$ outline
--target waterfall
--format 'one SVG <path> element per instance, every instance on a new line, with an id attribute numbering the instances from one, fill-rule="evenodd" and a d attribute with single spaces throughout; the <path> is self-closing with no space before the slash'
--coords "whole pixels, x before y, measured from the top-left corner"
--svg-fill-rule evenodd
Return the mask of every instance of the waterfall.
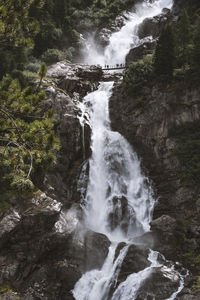
<path id="1" fill-rule="evenodd" d="M 86 42 L 87 47 L 83 51 L 84 59 L 84 63 L 93 64 L 99 64 L 103 66 L 109 64 L 107 65 L 125 64 L 125 58 L 131 48 L 133 48 L 141 44 L 144 41 L 139 39 L 138 34 L 138 30 L 139 26 L 144 20 L 144 19 L 153 17 L 161 13 L 163 8 L 171 8 L 174 0 L 155 0 L 153 1 L 149 0 L 145 0 L 141 3 L 135 5 L 133 12 L 125 13 L 125 24 L 120 31 L 111 34 L 108 46 L 104 49 L 103 54 L 99 49 L 99 48 L 94 39 L 94 34 L 89 36 Z M 151 39 L 151 37 L 148 38 Z"/>
<path id="2" fill-rule="evenodd" d="M 152 219 L 152 215 L 155 202 L 150 184 L 147 178 L 142 174 L 139 160 L 136 154 L 124 137 L 117 132 L 111 130 L 109 115 L 109 100 L 111 96 L 114 82 L 102 82 L 99 87 L 98 90 L 87 95 L 79 106 L 81 110 L 80 122 L 83 128 L 86 122 L 91 128 L 91 145 L 92 155 L 89 161 L 89 177 L 87 190 L 82 201 L 82 207 L 84 215 L 84 221 L 86 228 L 105 235 L 110 239 L 111 243 L 107 257 L 101 269 L 86 272 L 76 284 L 72 292 L 76 300 L 132 300 L 136 299 L 137 293 L 143 283 L 156 268 L 160 268 L 164 274 L 163 264 L 158 261 L 158 252 L 149 249 L 149 253 L 148 260 L 150 265 L 144 269 L 128 276 L 125 281 L 116 286 L 117 281 L 121 266 L 128 252 L 130 245 L 135 243 L 137 239 L 150 230 L 150 223 Z M 89 64 L 94 59 L 100 63 L 104 64 L 111 59 L 116 63 L 123 62 L 127 53 L 131 46 L 137 45 L 141 42 L 137 35 L 138 25 L 147 17 L 151 17 L 160 13 L 164 7 L 172 7 L 172 0 L 157 0 L 155 1 L 145 1 L 141 4 L 137 5 L 134 13 L 130 13 L 125 26 L 118 32 L 113 34 L 110 38 L 110 42 L 103 54 L 98 54 L 94 46 L 88 49 Z M 183 287 L 183 277 L 171 267 L 170 272 L 175 273 L 179 282 L 179 289 L 169 297 L 168 300 L 173 300 Z M 124 242 L 124 245 L 116 257 L 116 250 L 120 242 Z"/>
<path id="3" fill-rule="evenodd" d="M 94 231 L 103 233 L 108 236 L 110 240 L 117 241 L 127 241 L 148 231 L 154 204 L 151 189 L 148 184 L 148 180 L 141 173 L 140 162 L 128 143 L 119 133 L 111 131 L 109 115 L 109 100 L 112 90 L 113 82 L 101 83 L 98 90 L 86 96 L 83 103 L 87 109 L 82 111 L 87 111 L 88 117 L 88 121 L 92 130 L 91 144 L 92 154 L 90 162 L 89 182 L 83 208 L 85 215 L 86 226 Z"/>

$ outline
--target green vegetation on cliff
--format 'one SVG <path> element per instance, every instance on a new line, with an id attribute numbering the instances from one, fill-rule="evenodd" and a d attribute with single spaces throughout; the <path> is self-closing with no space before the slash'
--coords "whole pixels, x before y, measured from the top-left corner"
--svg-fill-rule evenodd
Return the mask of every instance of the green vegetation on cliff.
<path id="1" fill-rule="evenodd" d="M 199 80 L 200 72 L 200 3 L 196 1 L 192 1 L 188 0 L 184 5 L 181 13 L 177 22 L 172 22 L 164 27 L 158 40 L 156 48 L 152 59 L 154 63 L 150 71 L 149 66 L 149 59 L 144 58 L 143 61 L 132 63 L 126 71 L 124 79 L 125 87 L 129 94 L 131 93 L 138 92 L 137 77 L 141 79 L 141 84 L 149 86 L 150 85 L 162 82 L 165 86 L 165 83 L 174 80 L 184 80 L 185 84 L 192 84 Z M 144 70 L 148 69 L 148 75 L 149 81 L 144 75 Z"/>
<path id="2" fill-rule="evenodd" d="M 10 76 L 5 76 L 0 85 L 0 96 L 1 100 L 0 117 L 0 163 L 1 173 L 0 177 L 1 199 L 5 202 L 7 193 L 18 196 L 22 197 L 27 194 L 36 190 L 36 186 L 41 188 L 45 173 L 55 162 L 55 150 L 58 150 L 59 144 L 58 140 L 55 136 L 54 127 L 54 111 L 46 109 L 44 105 L 45 93 L 39 89 L 37 91 L 31 86 L 22 89 L 18 80 L 16 79 L 13 80 Z"/>
<path id="3" fill-rule="evenodd" d="M 45 107 L 46 94 L 41 90 L 42 80 L 46 73 L 46 67 L 45 63 L 50 64 L 65 59 L 72 59 L 72 55 L 78 50 L 80 34 L 83 30 L 91 31 L 109 24 L 121 11 L 130 7 L 137 1 L 133 0 L 88 0 L 84 1 L 74 0 L 2 0 L 0 4 L 0 98 L 1 102 L 0 109 L 0 166 L 1 170 L 0 179 L 1 194 L 0 199 L 0 211 L 5 210 L 10 206 L 6 199 L 26 197 L 38 189 L 43 187 L 46 172 L 54 165 L 59 144 L 55 134 L 55 128 L 54 112 Z M 35 83 L 36 79 L 40 83 Z"/>

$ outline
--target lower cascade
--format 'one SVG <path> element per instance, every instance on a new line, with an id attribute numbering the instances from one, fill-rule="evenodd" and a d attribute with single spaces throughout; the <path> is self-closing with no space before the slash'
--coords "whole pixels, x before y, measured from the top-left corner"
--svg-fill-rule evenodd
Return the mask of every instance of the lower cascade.
<path id="1" fill-rule="evenodd" d="M 86 272 L 76 284 L 72 292 L 76 300 L 115 300 L 152 299 L 173 300 L 184 287 L 184 276 L 180 274 L 172 264 L 166 261 L 162 255 L 155 251 L 151 250 L 143 237 L 150 231 L 150 224 L 155 202 L 150 184 L 147 178 L 142 175 L 139 159 L 123 136 L 118 133 L 111 131 L 109 115 L 109 99 L 111 95 L 113 86 L 113 82 L 101 83 L 98 90 L 87 95 L 81 105 L 82 113 L 80 120 L 83 127 L 85 122 L 90 125 L 92 133 L 91 140 L 92 155 L 89 164 L 89 178 L 87 190 L 84 197 L 82 205 L 84 216 L 84 223 L 87 228 L 93 231 L 101 233 L 108 237 L 111 243 L 107 257 L 101 269 Z M 147 249 L 148 253 L 147 262 L 147 266 L 139 271 L 127 275 L 125 279 L 118 280 L 123 263 L 129 250 L 133 245 L 140 248 Z M 174 283 L 174 286 L 169 295 L 163 296 L 164 298 L 157 297 L 156 290 L 150 292 L 148 290 L 144 296 L 140 292 L 150 276 L 158 273 L 162 277 Z"/>

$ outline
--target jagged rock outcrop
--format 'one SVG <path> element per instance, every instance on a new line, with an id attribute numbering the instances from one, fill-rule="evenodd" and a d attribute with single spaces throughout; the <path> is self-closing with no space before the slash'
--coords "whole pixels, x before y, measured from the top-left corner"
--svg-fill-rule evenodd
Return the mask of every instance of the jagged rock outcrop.
<path id="1" fill-rule="evenodd" d="M 159 251 L 168 255 L 168 257 L 173 257 L 173 251 L 174 253 L 173 246 L 172 246 L 174 242 L 175 245 L 174 232 L 175 234 L 176 224 L 176 219 L 166 215 L 162 215 L 162 216 L 156 219 L 151 222 L 151 228 L 154 234 L 154 247 Z"/>
<path id="2" fill-rule="evenodd" d="M 5 238 L 1 238 L 0 253 L 0 286 L 4 287 L 3 299 L 16 299 L 17 294 L 10 291 L 12 289 L 18 292 L 19 299 L 27 300 L 38 299 L 46 299 L 50 300 L 61 299 L 73 299 L 71 291 L 77 281 L 86 270 L 101 267 L 108 253 L 110 242 L 104 235 L 89 231 L 84 232 L 80 230 L 76 233 L 71 231 L 63 230 L 59 233 L 60 226 L 55 226 L 59 221 L 59 215 L 62 205 L 44 194 L 42 194 L 26 203 L 27 210 L 15 212 L 12 225 L 10 224 L 9 231 L 4 230 Z M 0 228 L 4 228 L 5 220 L 11 219 L 13 215 L 13 210 L 10 210 L 0 222 Z M 65 217 L 65 222 L 67 223 L 72 221 L 68 214 Z M 78 225 L 78 221 L 73 229 L 74 231 Z"/>
<path id="3" fill-rule="evenodd" d="M 173 151 L 176 145 L 176 140 L 170 135 L 170 131 L 175 126 L 200 119 L 200 92 L 198 89 L 190 90 L 182 88 L 176 91 L 176 87 L 169 87 L 165 89 L 157 87 L 143 89 L 142 93 L 138 96 L 129 97 L 123 94 L 121 87 L 118 84 L 115 89 L 110 101 L 110 113 L 113 129 L 118 131 L 125 136 L 142 158 L 142 161 L 149 171 L 149 175 L 155 184 L 159 197 L 159 201 L 155 210 L 155 218 L 165 214 L 172 216 L 185 217 L 195 217 L 195 214 L 198 210 L 198 192 L 197 190 L 182 186 L 178 176 L 181 166 Z M 185 211 L 187 204 L 190 204 L 190 200 L 194 198 L 196 194 L 196 200 L 195 204 L 197 208 Z"/>
<path id="4" fill-rule="evenodd" d="M 53 66 L 48 70 L 46 84 L 47 85 L 46 90 L 48 97 L 46 104 L 47 106 L 56 110 L 57 116 L 57 122 L 56 127 L 59 138 L 60 138 L 61 148 L 58 154 L 58 161 L 55 170 L 48 177 L 50 184 L 54 189 L 49 191 L 52 196 L 62 202 L 68 209 L 72 203 L 79 201 L 80 195 L 76 187 L 78 178 L 84 158 L 89 156 L 90 150 L 89 142 L 90 138 L 90 128 L 86 124 L 84 131 L 84 138 L 83 135 L 83 131 L 78 118 L 81 113 L 77 105 L 87 93 L 94 91 L 98 86 L 103 74 L 102 69 L 99 67 L 73 64 L 66 62 L 60 62 Z M 84 140 L 84 148 L 83 145 L 83 138 Z"/>
<path id="5" fill-rule="evenodd" d="M 130 245 L 127 254 L 122 264 L 119 275 L 118 280 L 118 284 L 126 280 L 127 276 L 134 273 L 137 273 L 142 270 L 149 266 L 150 266 L 150 261 L 149 263 L 148 258 L 149 250 L 146 248 L 141 246 L 141 247 L 133 245 Z M 124 246 L 124 243 L 120 243 L 122 244 L 119 244 L 117 250 L 116 249 L 116 254 L 119 253 L 121 247 Z"/>
<path id="6" fill-rule="evenodd" d="M 131 49 L 127 55 L 126 58 L 126 64 L 127 66 L 131 64 L 133 62 L 135 62 L 143 58 L 143 56 L 148 54 L 152 54 L 154 49 L 156 48 L 156 41 L 147 41 L 149 42 L 145 42 L 137 47 Z"/>
<path id="7" fill-rule="evenodd" d="M 138 35 L 141 40 L 141 44 L 138 46 L 131 49 L 130 50 L 126 57 L 126 63 L 127 65 L 131 64 L 131 63 L 143 58 L 143 56 L 148 54 L 152 54 L 154 49 L 156 48 L 157 40 L 157 39 L 162 31 L 166 24 L 174 20 L 175 22 L 176 18 L 176 14 L 174 11 L 177 9 L 171 10 L 167 8 L 164 8 L 161 14 L 152 18 L 146 18 L 140 25 L 138 29 Z"/>
<path id="8" fill-rule="evenodd" d="M 162 30 L 167 23 L 173 19 L 173 15 L 171 13 L 170 9 L 164 8 L 162 14 L 159 15 L 152 18 L 146 18 L 139 27 L 138 31 L 138 35 L 140 39 L 142 39 L 148 36 L 152 36 L 154 40 L 156 38 L 160 35 L 160 34 Z"/>
<path id="9" fill-rule="evenodd" d="M 137 294 L 136 300 L 142 300 L 146 298 L 146 299 L 151 300 L 155 299 L 155 297 L 159 300 L 168 299 L 172 294 L 176 292 L 179 286 L 179 280 L 175 273 L 173 274 L 171 269 L 170 271 L 165 267 L 161 267 L 159 268 L 155 268 L 139 290 Z"/>
<path id="10" fill-rule="evenodd" d="M 193 259 L 199 255 L 200 249 L 199 218 L 199 185 L 187 186 L 181 181 L 180 174 L 182 170 L 182 165 L 175 154 L 175 150 L 177 146 L 177 140 L 172 134 L 174 127 L 200 120 L 200 90 L 197 88 L 187 88 L 179 82 L 164 87 L 155 86 L 151 88 L 145 88 L 137 94 L 128 97 L 119 84 L 115 86 L 114 93 L 110 101 L 110 115 L 113 129 L 121 133 L 129 142 L 142 159 L 142 166 L 154 185 L 155 195 L 158 199 L 154 213 L 154 220 L 152 223 L 154 242 L 153 249 L 161 251 L 168 259 L 181 261 L 195 275 L 196 264 L 189 262 L 186 256 L 192 253 Z M 191 287 L 196 281 L 195 277 L 191 277 L 190 281 L 186 286 L 190 292 L 184 291 L 186 294 L 192 294 Z"/>

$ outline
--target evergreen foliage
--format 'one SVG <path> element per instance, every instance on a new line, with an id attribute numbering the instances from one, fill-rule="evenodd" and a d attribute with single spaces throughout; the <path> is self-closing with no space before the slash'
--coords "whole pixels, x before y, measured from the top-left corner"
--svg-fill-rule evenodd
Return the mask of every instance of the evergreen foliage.
<path id="1" fill-rule="evenodd" d="M 45 111 L 43 103 L 46 94 L 39 89 L 37 94 L 31 86 L 22 89 L 17 79 L 13 80 L 10 76 L 5 76 L 0 85 L 0 97 L 1 101 L 0 114 L 0 165 L 1 173 L 0 177 L 1 197 L 0 199 L 4 199 L 4 194 L 8 191 L 12 191 L 14 194 L 22 196 L 35 190 L 34 178 L 40 176 L 41 182 L 46 170 L 50 168 L 55 162 L 55 151 L 59 149 L 59 144 L 58 140 L 55 136 L 54 127 L 54 112 L 50 110 Z M 41 67 L 42 71 L 41 76 L 43 76 L 45 70 Z"/>
<path id="2" fill-rule="evenodd" d="M 150 57 L 145 57 L 144 59 L 137 62 L 131 64 L 127 70 L 124 77 L 125 89 L 127 90 L 128 94 L 132 94 L 136 93 L 145 85 L 146 85 L 152 76 L 153 67 L 152 58 Z"/>
<path id="3" fill-rule="evenodd" d="M 25 197 L 42 186 L 45 173 L 55 162 L 55 153 L 59 148 L 59 142 L 55 135 L 53 110 L 46 111 L 44 107 L 45 93 L 40 90 L 42 81 L 46 74 L 46 64 L 55 62 L 64 59 L 71 59 L 79 40 L 80 32 L 84 30 L 84 24 L 89 23 L 88 30 L 108 24 L 121 10 L 133 5 L 135 0 L 88 0 L 84 1 L 76 0 L 3 0 L 0 3 L 0 104 L 0 187 L 1 191 L 0 202 L 0 211 L 4 211 L 11 206 L 6 199 Z M 34 82 L 39 77 L 39 83 L 36 90 Z"/>

